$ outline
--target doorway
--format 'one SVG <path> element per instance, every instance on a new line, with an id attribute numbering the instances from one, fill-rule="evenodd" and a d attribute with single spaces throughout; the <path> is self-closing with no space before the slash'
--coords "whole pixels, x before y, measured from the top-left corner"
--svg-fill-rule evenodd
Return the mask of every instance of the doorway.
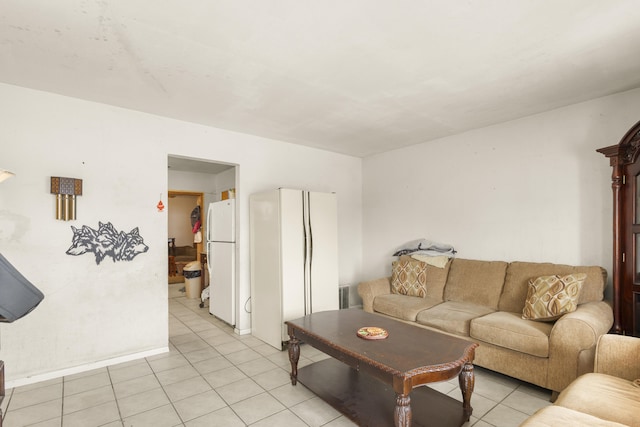
<path id="1" fill-rule="evenodd" d="M 206 255 L 207 249 L 206 238 L 208 226 L 207 221 L 207 211 L 210 204 L 228 198 L 235 198 L 238 169 L 238 165 L 222 163 L 203 159 L 190 158 L 173 155 L 168 155 L 168 206 L 172 206 L 173 202 L 184 198 L 192 197 L 193 202 L 200 206 L 202 229 L 202 243 L 195 243 L 191 234 L 191 242 L 187 241 L 187 245 L 194 244 L 197 260 L 201 263 L 203 281 L 202 286 L 203 290 L 209 283 L 208 277 L 209 273 L 206 262 Z M 238 312 L 238 304 L 235 298 L 238 294 L 237 273 L 239 269 L 239 262 L 235 262 L 235 277 L 232 285 L 235 303 L 231 305 L 235 307 L 236 316 Z M 179 241 L 172 231 L 168 231 L 169 243 L 175 236 L 176 248 L 184 245 L 184 241 Z M 239 232 L 236 227 L 236 236 Z M 176 293 L 170 293 L 170 297 Z M 177 271 L 180 266 L 176 266 Z"/>
<path id="2" fill-rule="evenodd" d="M 194 219 L 194 213 L 195 209 L 202 211 L 204 199 L 204 194 L 200 192 L 178 191 L 168 190 L 168 259 L 169 283 L 176 283 L 184 281 L 183 269 L 187 264 L 194 261 L 203 262 L 203 247 L 202 238 L 195 239 L 194 222 L 199 221 L 202 225 L 202 213 L 199 217 Z M 200 236 L 206 231 L 201 227 Z M 206 287 L 203 280 L 203 288 Z"/>

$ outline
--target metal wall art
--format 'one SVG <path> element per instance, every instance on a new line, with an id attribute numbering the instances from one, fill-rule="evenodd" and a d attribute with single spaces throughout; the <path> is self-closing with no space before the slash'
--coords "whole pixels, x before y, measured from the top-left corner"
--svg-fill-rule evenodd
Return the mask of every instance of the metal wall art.
<path id="1" fill-rule="evenodd" d="M 148 248 L 139 232 L 138 226 L 127 233 L 122 231 L 118 232 L 110 222 L 106 223 L 99 222 L 99 228 L 96 230 L 86 225 L 79 228 L 71 226 L 73 232 L 72 245 L 66 252 L 66 254 L 75 256 L 87 253 L 94 253 L 97 265 L 108 256 L 112 257 L 114 261 L 130 261 L 139 254 L 147 252 Z"/>
<path id="2" fill-rule="evenodd" d="M 51 177 L 51 193 L 56 195 L 56 219 L 68 221 L 68 220 L 76 220 L 76 196 L 82 195 L 82 180 L 80 179 L 60 177 Z"/>

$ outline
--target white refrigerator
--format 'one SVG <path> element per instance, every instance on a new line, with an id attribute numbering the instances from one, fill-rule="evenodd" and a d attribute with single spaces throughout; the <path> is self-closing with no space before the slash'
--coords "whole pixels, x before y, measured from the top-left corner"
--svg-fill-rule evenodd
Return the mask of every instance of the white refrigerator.
<path id="1" fill-rule="evenodd" d="M 229 199 L 209 204 L 207 216 L 207 265 L 209 272 L 209 288 L 210 292 L 209 299 L 209 312 L 230 325 L 235 326 L 236 287 L 235 280 L 235 199 Z"/>
<path id="2" fill-rule="evenodd" d="M 280 350 L 289 339 L 284 322 L 315 312 L 339 309 L 338 260 L 337 199 L 335 194 L 286 189 L 279 189 L 250 195 L 251 325 L 252 335 Z"/>

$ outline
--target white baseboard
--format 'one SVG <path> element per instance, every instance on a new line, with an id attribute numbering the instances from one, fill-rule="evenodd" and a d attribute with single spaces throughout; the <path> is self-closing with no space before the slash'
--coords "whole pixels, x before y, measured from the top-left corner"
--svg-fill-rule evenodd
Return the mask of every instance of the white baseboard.
<path id="1" fill-rule="evenodd" d="M 36 375 L 24 378 L 7 381 L 5 387 L 8 389 L 36 383 L 70 375 L 81 373 L 95 369 L 135 360 L 160 354 L 170 351 L 168 347 L 163 347 L 156 349 L 137 353 L 85 364 L 70 368 L 50 372 L 43 374 Z"/>
<path id="2" fill-rule="evenodd" d="M 239 329 L 235 328 L 234 331 L 237 335 L 247 335 L 251 333 L 251 329 Z"/>

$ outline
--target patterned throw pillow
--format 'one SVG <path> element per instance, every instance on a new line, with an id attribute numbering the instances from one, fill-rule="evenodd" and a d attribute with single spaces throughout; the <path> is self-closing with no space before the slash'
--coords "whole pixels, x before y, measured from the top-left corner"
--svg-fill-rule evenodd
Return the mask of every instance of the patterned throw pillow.
<path id="1" fill-rule="evenodd" d="M 530 279 L 528 283 L 528 292 L 522 316 L 523 319 L 541 321 L 550 321 L 555 320 L 565 314 L 576 310 L 582 286 L 586 278 L 586 274 L 581 273 L 562 276 L 557 275 L 543 276 L 534 279 Z"/>
<path id="2" fill-rule="evenodd" d="M 392 293 L 414 296 L 423 298 L 427 296 L 426 279 L 427 264 L 416 260 L 400 260 L 392 263 L 392 276 L 391 281 L 392 289 Z"/>

